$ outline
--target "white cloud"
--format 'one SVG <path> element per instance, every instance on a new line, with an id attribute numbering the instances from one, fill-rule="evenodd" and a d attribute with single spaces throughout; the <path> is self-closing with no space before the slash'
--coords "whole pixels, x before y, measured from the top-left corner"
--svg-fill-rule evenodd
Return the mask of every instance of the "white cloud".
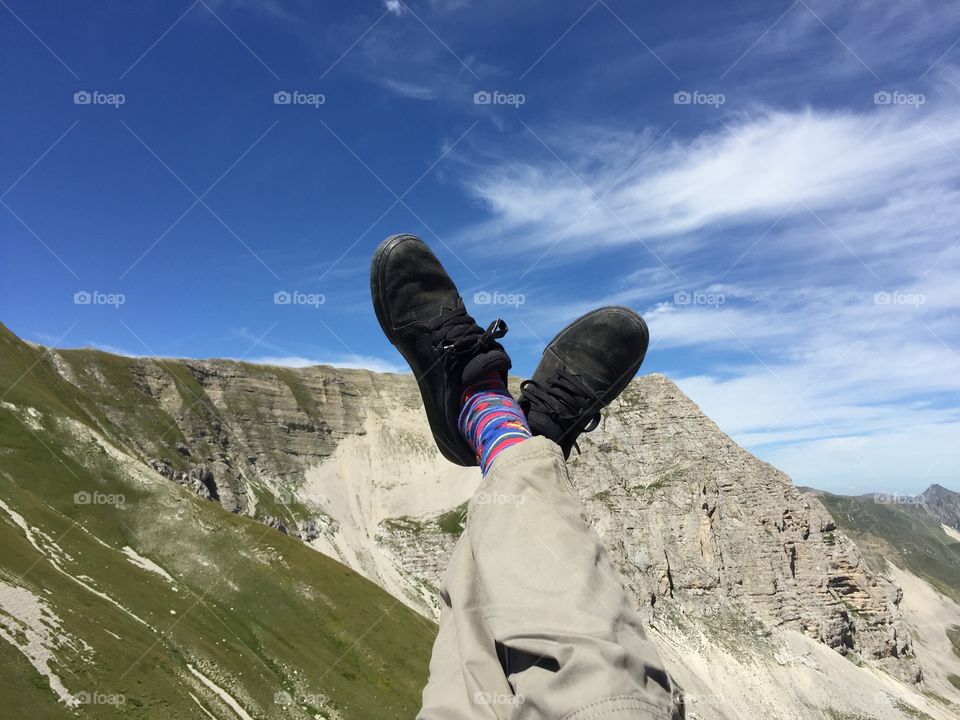
<path id="1" fill-rule="evenodd" d="M 285 6 L 277 0 L 205 0 L 212 11 L 218 13 L 222 11 L 247 11 L 290 22 L 297 22 L 298 18 Z"/>
<path id="2" fill-rule="evenodd" d="M 960 423 L 919 425 L 876 435 L 829 438 L 814 442 L 775 449 L 765 454 L 767 460 L 791 474 L 798 483 L 848 494 L 861 494 L 871 492 L 904 493 L 919 493 L 934 483 L 956 490 L 960 488 Z"/>
<path id="3" fill-rule="evenodd" d="M 246 358 L 242 361 L 258 364 L 297 368 L 301 368 L 318 365 L 324 365 L 348 369 L 363 369 L 375 372 L 390 373 L 404 373 L 409 372 L 408 368 L 378 357 L 359 355 L 345 355 L 328 358 L 310 358 L 299 356 L 266 356 L 254 358 Z"/>
<path id="4" fill-rule="evenodd" d="M 623 267 L 624 278 L 610 277 L 596 298 L 540 300 L 524 310 L 524 323 L 547 338 L 553 326 L 592 306 L 619 302 L 643 309 L 651 331 L 650 357 L 684 358 L 672 376 L 692 399 L 736 440 L 790 473 L 798 483 L 838 489 L 845 484 L 866 490 L 922 490 L 929 482 L 957 485 L 960 400 L 960 243 L 960 121 L 955 102 L 930 97 L 924 110 L 874 106 L 868 94 L 864 112 L 758 110 L 725 120 L 728 125 L 686 140 L 647 130 L 632 136 L 595 129 L 542 136 L 566 163 L 533 161 L 513 152 L 506 160 L 479 162 L 465 184 L 490 210 L 491 219 L 464 232 L 464 240 L 497 237 L 512 258 L 525 251 L 534 259 L 551 246 L 550 259 L 560 275 L 583 254 L 595 261 L 604 248 L 626 255 L 629 245 L 649 246 L 666 262 L 665 267 L 648 255 L 646 270 Z M 712 305 L 676 304 L 673 293 L 698 290 L 723 295 L 724 302 Z"/>
<path id="5" fill-rule="evenodd" d="M 957 198 L 952 184 L 960 178 L 960 159 L 949 148 L 960 142 L 960 118 L 951 107 L 938 112 L 882 107 L 866 113 L 764 111 L 728 121 L 725 127 L 686 141 L 644 132 L 648 149 L 638 154 L 590 135 L 543 137 L 569 165 L 511 160 L 486 166 L 467 180 L 467 190 L 489 208 L 493 219 L 473 231 L 472 237 L 501 237 L 514 248 L 518 243 L 534 248 L 556 243 L 556 253 L 595 252 L 598 245 L 649 242 L 668 255 L 676 255 L 676 239 L 696 232 L 801 217 L 821 236 L 829 234 L 812 214 L 858 216 L 868 213 L 889 214 L 894 207 L 930 222 L 928 192 L 934 189 L 941 198 Z M 849 243 L 856 252 L 873 253 L 869 238 L 853 237 Z M 957 211 L 946 207 L 949 219 L 957 219 Z M 597 151 L 606 144 L 610 151 L 604 156 Z"/>
<path id="6" fill-rule="evenodd" d="M 830 291 L 808 291 L 799 299 L 795 293 L 770 291 L 764 295 L 765 303 L 746 303 L 737 308 L 686 308 L 648 313 L 652 336 L 664 347 L 689 348 L 710 354 L 700 375 L 674 374 L 679 386 L 723 429 L 758 455 L 787 471 L 798 483 L 833 489 L 843 482 L 862 483 L 863 491 L 910 488 L 919 491 L 932 481 L 955 485 L 960 478 L 960 464 L 956 463 L 960 421 L 960 360 L 956 322 L 957 290 L 926 283 L 930 305 L 904 306 L 877 305 L 868 293 Z M 928 474 L 924 461 L 932 463 L 941 454 L 945 460 Z"/>
<path id="7" fill-rule="evenodd" d="M 432 100 L 438 95 L 438 88 L 411 82 L 387 78 L 381 78 L 380 82 L 386 88 L 399 95 L 415 99 L 426 100 Z"/>
<path id="8" fill-rule="evenodd" d="M 131 358 L 141 358 L 146 356 L 141 353 L 136 353 L 127 349 L 107 344 L 96 343 L 92 341 L 89 341 L 81 348 L 86 349 L 92 349 L 97 350 L 111 354 Z"/>
<path id="9" fill-rule="evenodd" d="M 405 9 L 404 4 L 399 0 L 385 0 L 384 4 L 387 11 L 397 16 L 401 16 Z"/>
<path id="10" fill-rule="evenodd" d="M 225 358 L 247 363 L 296 368 L 323 365 L 347 369 L 362 369 L 384 373 L 405 373 L 410 372 L 408 367 L 380 357 L 343 353 L 345 354 L 317 357 L 310 357 L 294 355 L 275 355 L 255 357 Z M 165 356 L 156 356 L 134 353 L 125 349 L 107 344 L 89 342 L 83 347 L 131 358 L 147 358 L 170 359 Z"/>

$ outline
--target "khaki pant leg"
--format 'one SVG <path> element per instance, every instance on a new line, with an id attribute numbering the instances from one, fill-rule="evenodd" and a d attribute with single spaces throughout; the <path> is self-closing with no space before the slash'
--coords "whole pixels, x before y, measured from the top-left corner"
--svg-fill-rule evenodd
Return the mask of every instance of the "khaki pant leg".
<path id="1" fill-rule="evenodd" d="M 476 714 L 445 715 L 449 718 L 509 718 L 517 720 L 665 719 L 683 717 L 671 680 L 644 629 L 607 553 L 586 520 L 571 487 L 560 448 L 545 438 L 535 437 L 501 452 L 470 504 L 467 527 L 450 564 L 444 588 L 461 664 L 461 687 L 457 689 L 476 710 Z M 435 655 L 425 699 L 433 694 Z"/>

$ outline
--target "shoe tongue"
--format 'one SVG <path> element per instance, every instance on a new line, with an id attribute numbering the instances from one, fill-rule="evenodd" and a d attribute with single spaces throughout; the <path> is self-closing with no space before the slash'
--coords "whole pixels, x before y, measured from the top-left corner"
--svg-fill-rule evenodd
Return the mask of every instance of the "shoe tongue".
<path id="1" fill-rule="evenodd" d="M 470 359 L 463 369 L 461 381 L 464 386 L 470 385 L 477 382 L 490 372 L 497 372 L 505 375 L 511 366 L 511 362 L 505 351 L 497 348 L 493 348 Z"/>

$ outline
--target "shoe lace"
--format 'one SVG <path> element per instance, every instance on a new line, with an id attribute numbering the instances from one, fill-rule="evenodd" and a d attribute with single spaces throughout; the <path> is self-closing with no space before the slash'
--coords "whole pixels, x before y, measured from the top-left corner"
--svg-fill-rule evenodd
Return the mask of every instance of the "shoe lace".
<path id="1" fill-rule="evenodd" d="M 542 384 L 532 380 L 527 380 L 521 383 L 520 388 L 524 398 L 529 404 L 529 412 L 537 411 L 548 416 L 563 429 L 564 435 L 576 430 L 580 432 L 591 432 L 597 428 L 601 420 L 602 398 L 587 387 L 580 377 L 561 368 L 548 382 Z M 573 446 L 580 452 L 579 446 L 574 441 Z"/>
<path id="2" fill-rule="evenodd" d="M 430 324 L 430 328 L 435 351 L 449 359 L 468 359 L 497 346 L 497 340 L 505 335 L 508 329 L 506 323 L 500 319 L 495 320 L 484 331 L 462 306 L 454 309 L 445 308 L 439 317 Z"/>

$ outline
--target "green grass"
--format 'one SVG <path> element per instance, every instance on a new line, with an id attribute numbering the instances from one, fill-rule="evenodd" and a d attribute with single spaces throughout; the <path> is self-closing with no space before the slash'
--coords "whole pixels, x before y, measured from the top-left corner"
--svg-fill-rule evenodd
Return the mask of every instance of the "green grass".
<path id="1" fill-rule="evenodd" d="M 925 696 L 930 698 L 940 704 L 949 707 L 951 707 L 954 703 L 950 700 L 939 694 L 928 689 L 923 689 L 922 691 Z"/>
<path id="2" fill-rule="evenodd" d="M 256 509 L 254 516 L 261 520 L 268 516 L 280 519 L 291 533 L 295 530 L 298 523 L 313 517 L 317 514 L 289 493 L 285 493 L 283 497 L 279 496 L 271 489 L 254 477 L 246 477 L 247 483 L 256 496 Z"/>
<path id="3" fill-rule="evenodd" d="M 403 533 L 408 533 L 417 535 L 421 534 L 427 530 L 427 523 L 408 517 L 398 517 L 385 519 L 381 524 L 385 527 L 391 530 Z"/>
<path id="4" fill-rule="evenodd" d="M 420 535 L 424 533 L 432 533 L 438 531 L 458 537 L 462 534 L 466 522 L 468 503 L 464 503 L 434 518 L 420 519 L 405 516 L 385 519 L 380 525 L 392 531 L 407 534 Z"/>
<path id="5" fill-rule="evenodd" d="M 464 502 L 463 504 L 447 512 L 440 515 L 437 519 L 437 523 L 441 531 L 456 536 L 461 535 L 466 522 L 468 503 Z"/>
<path id="6" fill-rule="evenodd" d="M 931 716 L 925 712 L 918 709 L 898 699 L 895 704 L 898 710 L 899 710 L 909 717 L 917 718 L 921 720 L 934 720 Z"/>
<path id="7" fill-rule="evenodd" d="M 161 432 L 166 418 L 136 384 L 136 363 L 90 351 L 74 351 L 69 361 L 82 388 L 72 386 L 51 370 L 38 351 L 20 342 L 0 325 L 0 395 L 21 410 L 0 406 L 0 499 L 27 520 L 45 553 L 36 550 L 4 511 L 0 511 L 0 579 L 41 597 L 62 621 L 64 633 L 91 647 L 89 656 L 64 649 L 56 652 L 56 672 L 70 691 L 123 695 L 123 705 L 87 705 L 76 711 L 79 716 L 97 718 L 171 718 L 203 716 L 188 693 L 193 693 L 220 718 L 234 714 L 190 675 L 186 664 L 195 666 L 236 698 L 253 717 L 311 718 L 326 712 L 315 702 L 282 710 L 273 700 L 279 691 L 307 697 L 322 694 L 344 719 L 413 717 L 418 707 L 436 627 L 354 572 L 304 545 L 249 518 L 234 515 L 166 480 L 133 477 L 94 442 L 79 439 L 66 427 L 66 417 L 93 428 L 133 455 L 134 434 Z M 6 717 L 53 718 L 68 715 L 43 678 L 14 646 L 0 639 L 0 691 Z M 174 575 L 175 587 L 157 575 L 134 566 L 119 550 L 127 544 Z M 186 403 L 196 381 L 187 369 L 173 361 L 165 363 Z M 81 491 L 123 496 L 123 505 L 75 504 L 74 495 Z M 67 576 L 91 578 L 85 581 L 148 623 L 149 628 Z M 42 412 L 40 430 L 31 429 L 21 408 L 31 406 Z M 94 391 L 98 373 L 104 389 Z M 60 558 L 61 573 L 49 556 Z"/>
<path id="8" fill-rule="evenodd" d="M 184 442 L 184 438 L 174 418 L 164 411 L 143 385 L 145 381 L 137 375 L 136 359 L 117 356 L 94 350 L 65 350 L 60 353 L 80 382 L 83 394 L 83 403 L 92 413 L 101 412 L 110 423 L 101 428 L 112 436 L 123 440 L 125 445 L 132 445 L 131 440 L 146 444 L 144 449 L 149 456 L 162 459 L 178 470 L 186 469 L 184 458 L 176 450 L 176 446 Z M 188 405 L 196 402 L 195 398 L 185 399 Z"/>
<path id="9" fill-rule="evenodd" d="M 296 374 L 287 368 L 271 367 L 270 370 L 287 385 L 296 401 L 298 406 L 311 420 L 318 427 L 326 427 L 327 424 L 316 401 Z"/>
<path id="10" fill-rule="evenodd" d="M 862 715 L 862 714 L 844 711 L 836 708 L 828 708 L 826 711 L 831 720 L 873 720 L 868 716 Z"/>

